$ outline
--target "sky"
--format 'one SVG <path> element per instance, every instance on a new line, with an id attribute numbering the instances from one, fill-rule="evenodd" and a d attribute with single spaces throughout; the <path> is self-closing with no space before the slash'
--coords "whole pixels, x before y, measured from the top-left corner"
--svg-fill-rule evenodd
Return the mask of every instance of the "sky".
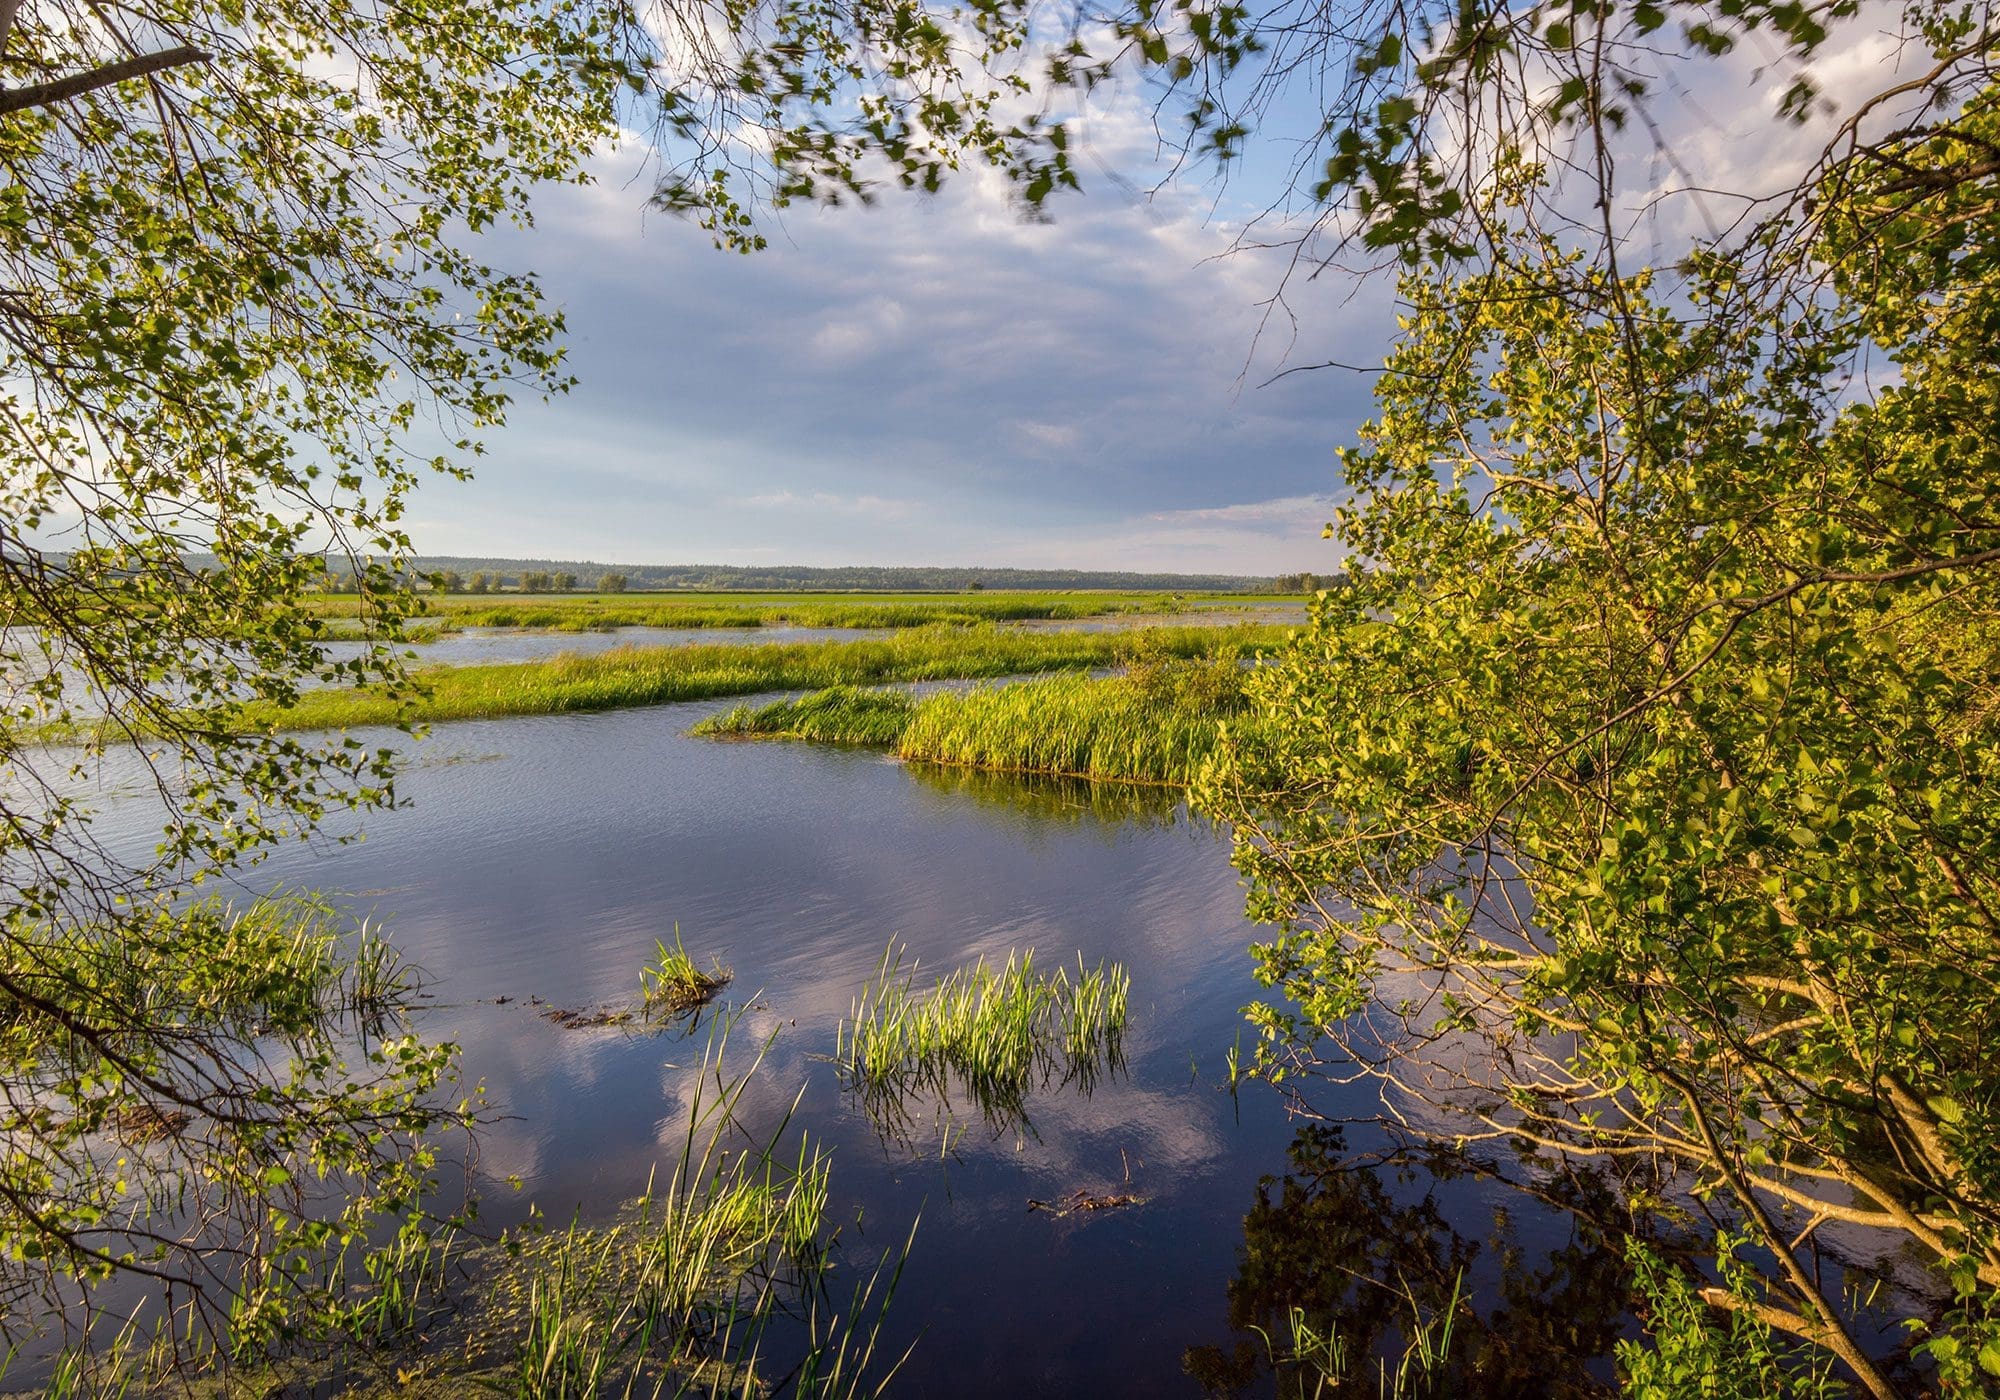
<path id="1" fill-rule="evenodd" d="M 887 193 L 872 207 L 785 211 L 763 253 L 718 252 L 698 226 L 646 208 L 645 150 L 634 145 L 599 160 L 593 186 L 548 192 L 530 233 L 503 237 L 496 261 L 534 270 L 567 317 L 571 394 L 517 405 L 469 483 L 427 481 L 414 498 L 410 530 L 421 552 L 651 563 L 936 564 L 1262 574 L 1335 568 L 1339 555 L 1321 536 L 1338 482 L 1334 452 L 1368 413 L 1371 376 L 1333 369 L 1271 376 L 1331 359 L 1379 364 L 1394 320 L 1385 286 L 1292 279 L 1289 316 L 1268 305 L 1285 278 L 1276 256 L 1228 252 L 1251 205 L 1238 186 L 1197 185 L 1147 197 L 1105 174 L 1143 175 L 1155 152 L 1148 131 L 1114 116 L 1097 120 L 1084 193 L 1058 202 L 1052 223 L 1025 222 L 996 171 L 961 171 L 937 197 Z"/>
<path id="2" fill-rule="evenodd" d="M 1113 94 L 1090 118 L 1084 194 L 1062 196 L 1049 223 L 1024 222 L 994 171 L 961 171 L 937 197 L 888 193 L 873 207 L 789 211 L 769 225 L 770 249 L 747 257 L 715 250 L 699 227 L 647 209 L 647 151 L 636 141 L 600 157 L 592 186 L 548 192 L 530 232 L 503 235 L 494 260 L 535 271 L 567 316 L 573 393 L 518 405 L 469 483 L 428 481 L 414 499 L 410 530 L 422 553 L 658 563 L 983 565 L 1260 574 L 1337 569 L 1338 550 L 1320 534 L 1341 489 L 1335 454 L 1370 412 L 1371 375 L 1317 364 L 1380 365 L 1394 330 L 1393 277 L 1286 277 L 1282 256 L 1229 250 L 1276 188 L 1256 176 L 1139 193 L 1158 155 L 1140 93 Z M 1774 129 L 1768 112 L 1782 86 L 1749 49 L 1662 97 L 1680 168 L 1636 156 L 1629 182 L 1634 203 L 1695 173 L 1710 185 L 1757 188 L 1816 145 L 1816 133 Z M 1879 28 L 1832 47 L 1821 64 L 1832 95 L 1877 76 L 1885 52 Z M 1718 212 L 1686 205 L 1666 217 L 1695 221 Z"/>

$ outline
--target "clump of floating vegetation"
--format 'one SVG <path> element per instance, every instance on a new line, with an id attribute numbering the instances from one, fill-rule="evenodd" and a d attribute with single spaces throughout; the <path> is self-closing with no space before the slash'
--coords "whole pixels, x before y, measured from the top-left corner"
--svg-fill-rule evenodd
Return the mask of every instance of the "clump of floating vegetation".
<path id="1" fill-rule="evenodd" d="M 1243 671 L 1232 657 L 1209 659 L 1160 652 L 1149 647 L 1120 676 L 1097 678 L 1073 674 L 914 699 L 901 693 L 841 687 L 756 708 L 743 706 L 695 726 L 692 733 L 712 735 L 756 735 L 893 747 L 903 758 L 956 766 L 1132 782 L 1186 785 L 1216 745 L 1220 722 L 1243 714 Z"/>
<path id="2" fill-rule="evenodd" d="M 929 988 L 917 988 L 917 966 L 892 944 L 877 978 L 858 999 L 837 1032 L 835 1059 L 847 1084 L 875 1110 L 896 1110 L 914 1091 L 948 1099 L 955 1087 L 963 1089 L 995 1125 L 1024 1121 L 1026 1098 L 1033 1089 L 1056 1081 L 1089 1083 L 1121 1066 L 1130 977 L 1118 963 L 1086 968 L 1080 955 L 1074 973 L 1061 966 L 1047 974 L 1035 967 L 1033 950 L 1013 955 L 997 970 L 984 961 L 954 970 Z"/>
<path id="3" fill-rule="evenodd" d="M 685 949 L 677 925 L 674 944 L 670 947 L 662 940 L 656 939 L 656 958 L 641 968 L 642 1007 L 648 1015 L 674 1015 L 705 1005 L 714 998 L 731 979 L 733 973 L 717 964 L 706 970 L 699 967 Z"/>
<path id="4" fill-rule="evenodd" d="M 320 689 L 303 693 L 291 706 L 250 708 L 239 722 L 268 730 L 331 728 L 601 710 L 752 693 L 957 678 L 987 678 L 1111 665 L 1129 652 L 1130 641 L 1115 634 L 1011 630 L 983 627 L 919 627 L 886 639 L 749 646 L 715 645 L 621 648 L 593 656 L 564 655 L 541 662 L 423 668 L 414 673 L 419 693 L 398 697 L 365 690 Z M 1276 626 L 1148 628 L 1146 644 L 1165 656 L 1233 659 L 1279 645 L 1287 631 Z M 51 732 L 47 739 L 75 737 Z"/>

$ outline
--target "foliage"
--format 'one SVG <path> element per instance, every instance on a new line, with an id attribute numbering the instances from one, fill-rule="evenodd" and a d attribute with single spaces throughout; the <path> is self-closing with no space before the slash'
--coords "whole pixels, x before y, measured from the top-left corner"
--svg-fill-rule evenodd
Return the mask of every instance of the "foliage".
<path id="1" fill-rule="evenodd" d="M 340 1281 L 340 1260 L 363 1240 L 378 1211 L 424 1220 L 440 1134 L 470 1124 L 474 1106 L 440 1096 L 452 1081 L 454 1047 L 420 1041 L 403 1023 L 419 991 L 416 978 L 372 928 L 354 928 L 321 898 L 287 894 L 233 910 L 212 899 L 173 911 L 159 906 L 106 926 L 10 920 L 0 975 L 0 1067 L 9 1149 L 0 1163 L 0 1249 L 27 1268 L 9 1274 L 10 1301 L 51 1301 L 68 1282 L 98 1283 L 122 1269 L 193 1270 L 182 1323 L 198 1345 L 205 1327 L 236 1349 L 347 1332 L 358 1319 Z M 217 1045 L 232 1046 L 232 1060 L 217 1062 Z"/>
<path id="2" fill-rule="evenodd" d="M 1716 1311 L 1682 1272 L 1667 1265 L 1647 1247 L 1633 1240 L 1627 1251 L 1637 1290 L 1644 1301 L 1653 1348 L 1624 1340 L 1618 1347 L 1625 1392 L 1639 1400 L 1676 1400 L 1697 1395 L 1702 1400 L 1759 1400 L 1800 1397 L 1804 1400 L 1833 1400 L 1846 1390 L 1831 1374 L 1830 1357 L 1799 1356 L 1800 1347 L 1779 1335 L 1748 1306 L 1725 1310 L 1719 1326 Z M 1733 1252 L 1739 1242 L 1723 1239 L 1718 1252 L 1738 1300 L 1754 1304 L 1754 1292 Z"/>
<path id="3" fill-rule="evenodd" d="M 1993 1309 L 2000 1304 L 2000 1093 L 1990 1049 L 2000 1025 L 2000 813 L 1983 795 L 2000 761 L 2000 472 L 1996 472 L 1992 178 L 1966 162 L 1995 136 L 1992 93 L 1983 90 L 1953 114 L 1959 133 L 1907 132 L 1892 163 L 1864 154 L 1823 184 L 1809 223 L 1772 224 L 1746 246 L 1700 246 L 1668 276 L 1595 261 L 1535 216 L 1545 172 L 1515 161 L 1490 171 L 1483 266 L 1426 265 L 1404 280 L 1405 331 L 1378 386 L 1378 415 L 1342 462 L 1354 500 L 1331 527 L 1351 554 L 1348 589 L 1316 602 L 1311 631 L 1249 683 L 1259 730 L 1238 737 L 1202 784 L 1206 805 L 1234 821 L 1255 915 L 1279 925 L 1258 963 L 1286 1002 L 1256 1012 L 1277 1078 L 1324 1054 L 1450 1112 L 1473 1138 L 1522 1138 L 1578 1154 L 1660 1154 L 1749 1234 L 1758 1318 L 1829 1353 L 1872 1395 L 1899 1391 L 1857 1338 L 1853 1305 L 1821 1285 L 1827 1254 L 1867 1264 L 1820 1233 L 1835 1221 L 1921 1252 L 1958 1295 L 1936 1332 L 1911 1318 L 1936 1361 L 2000 1366 Z M 1897 373 L 1863 393 L 1847 377 L 1863 350 L 1888 357 Z M 1413 1052 L 1438 1036 L 1482 1040 L 1444 1068 Z"/>
<path id="4" fill-rule="evenodd" d="M 1576 1220 L 1569 1235 L 1546 1247 L 1504 1194 L 1488 1228 L 1469 1233 L 1449 1218 L 1434 1189 L 1416 1197 L 1394 1187 L 1414 1179 L 1434 1183 L 1475 1169 L 1473 1164 L 1447 1151 L 1428 1152 L 1393 1173 L 1376 1156 L 1350 1153 L 1342 1129 L 1308 1123 L 1293 1137 L 1283 1175 L 1264 1177 L 1245 1217 L 1237 1270 L 1227 1289 L 1233 1344 L 1188 1347 L 1182 1366 L 1211 1395 L 1242 1393 L 1268 1372 L 1280 1397 L 1351 1394 L 1461 1397 L 1465 1400 L 1583 1400 L 1608 1393 L 1591 1372 L 1611 1351 L 1627 1322 L 1630 1272 L 1615 1233 L 1622 1216 L 1615 1184 L 1590 1173 L 1550 1174 L 1535 1182 L 1534 1192 Z"/>

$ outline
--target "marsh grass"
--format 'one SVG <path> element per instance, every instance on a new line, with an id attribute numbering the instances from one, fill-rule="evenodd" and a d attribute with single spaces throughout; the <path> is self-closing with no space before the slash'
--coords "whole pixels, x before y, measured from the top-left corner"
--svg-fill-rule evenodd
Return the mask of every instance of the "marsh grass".
<path id="1" fill-rule="evenodd" d="M 1469 1304 L 1462 1267 L 1455 1276 L 1450 1294 L 1435 1307 L 1427 1307 L 1404 1280 L 1384 1284 L 1398 1308 L 1402 1348 L 1399 1354 L 1373 1356 L 1377 1400 L 1441 1400 L 1457 1393 L 1453 1351 L 1457 1319 Z M 1294 1305 L 1287 1311 L 1288 1345 L 1282 1346 L 1267 1334 L 1263 1337 L 1282 1392 L 1306 1399 L 1365 1394 L 1365 1380 L 1356 1370 L 1352 1345 L 1330 1318 L 1324 1325 L 1315 1324 L 1305 1307 Z"/>
<path id="2" fill-rule="evenodd" d="M 1221 722 L 1244 714 L 1242 670 L 1230 653 L 1209 660 L 1161 648 L 1148 637 L 1140 654 L 1122 653 L 1128 664 L 1124 674 L 1111 677 L 1068 675 L 913 698 L 901 693 L 840 687 L 755 708 L 743 706 L 695 726 L 691 733 L 713 736 L 763 736 L 892 747 L 905 759 L 961 767 L 1127 782 L 1185 786 L 1215 747 Z"/>
<path id="3" fill-rule="evenodd" d="M 717 963 L 707 970 L 700 968 L 685 950 L 677 924 L 674 944 L 670 947 L 662 940 L 656 939 L 656 958 L 641 968 L 641 1004 L 645 1016 L 675 1015 L 706 1005 L 727 985 L 733 974 Z"/>
<path id="4" fill-rule="evenodd" d="M 303 693 L 290 707 L 246 709 L 239 722 L 254 729 L 289 730 L 432 722 L 501 716 L 592 711 L 744 694 L 941 679 L 984 678 L 1099 667 L 1118 661 L 1130 648 L 1129 640 L 1112 633 L 1036 632 L 983 627 L 917 627 L 887 639 L 755 646 L 703 645 L 616 649 L 593 656 L 564 655 L 541 662 L 424 668 L 414 673 L 421 693 L 401 698 L 376 692 L 327 688 Z M 1232 659 L 1280 644 L 1287 632 L 1279 627 L 1242 625 L 1230 627 L 1161 627 L 1148 630 L 1148 644 L 1172 656 Z M 40 736 L 50 741 L 79 736 L 51 731 Z"/>
<path id="5" fill-rule="evenodd" d="M 998 621 L 1071 620 L 1108 616 L 1181 611 L 1184 605 L 1169 594 L 998 594 L 764 596 L 750 595 L 589 595 L 506 597 L 463 595 L 421 597 L 425 621 L 404 627 L 405 640 L 419 627 L 434 632 L 486 627 L 559 632 L 603 631 L 626 627 L 677 629 L 746 628 L 781 625 L 834 628 L 905 628 L 938 624 L 961 625 Z M 336 624 L 360 616 L 357 600 L 330 597 L 319 602 L 314 612 Z"/>
<path id="6" fill-rule="evenodd" d="M 1058 1082 L 1092 1086 L 1102 1075 L 1120 1070 L 1130 976 L 1116 963 L 1087 969 L 1079 956 L 1074 975 L 1062 966 L 1047 974 L 1036 968 L 1031 948 L 994 969 L 984 961 L 955 970 L 928 988 L 917 987 L 918 965 L 892 943 L 876 976 L 837 1031 L 835 1061 L 849 1090 L 857 1094 L 880 1126 L 898 1127 L 907 1120 L 907 1101 L 920 1094 L 945 1102 L 961 1089 L 995 1128 L 1024 1124 L 1029 1093 Z"/>
<path id="7" fill-rule="evenodd" d="M 1241 691 L 1232 666 L 1219 682 L 1206 679 L 1222 668 L 1189 666 L 1188 675 L 1201 677 L 1199 692 L 1186 696 L 1134 683 L 1129 677 L 1096 678 L 1073 675 L 926 697 L 900 735 L 896 749 L 904 759 L 1001 771 L 1031 772 L 1100 780 L 1187 785 L 1216 746 L 1221 721 L 1238 712 Z"/>
<path id="8" fill-rule="evenodd" d="M 589 1227 L 575 1221 L 558 1233 L 529 1228 L 502 1242 L 508 1261 L 481 1302 L 490 1344 L 510 1353 L 506 1387 L 524 1400 L 581 1400 L 603 1396 L 770 1395 L 845 1397 L 879 1394 L 900 1362 L 877 1366 L 876 1345 L 908 1245 L 852 1290 L 845 1310 L 831 1305 L 832 1235 L 825 1226 L 830 1168 L 825 1152 L 804 1139 L 782 1152 L 791 1115 L 767 1133 L 746 1137 L 737 1109 L 764 1052 L 744 1073 L 725 1074 L 721 1062 L 733 1017 L 710 1037 L 672 1170 L 609 1226 Z M 781 1323 L 789 1326 L 790 1348 L 776 1335 Z M 791 1351 L 784 1365 L 769 1358 Z"/>
<path id="9" fill-rule="evenodd" d="M 695 724 L 689 733 L 709 737 L 778 737 L 825 743 L 894 747 L 912 718 L 918 702 L 905 692 L 837 686 L 799 698 L 779 701 L 759 707 L 741 705 Z"/>
<path id="10" fill-rule="evenodd" d="M 334 1263 L 348 1283 L 348 1303 L 334 1349 L 271 1357 L 241 1356 L 198 1373 L 176 1369 L 183 1352 L 163 1336 L 147 1341 L 134 1322 L 107 1347 L 64 1349 L 47 1363 L 42 1393 L 81 1397 L 174 1393 L 196 1400 L 256 1400 L 276 1394 L 431 1400 L 482 1394 L 529 1400 L 658 1400 L 662 1397 L 796 1397 L 800 1400 L 853 1400 L 882 1395 L 902 1361 L 880 1351 L 881 1330 L 914 1235 L 848 1282 L 836 1234 L 827 1223 L 831 1159 L 817 1144 L 790 1130 L 797 1102 L 771 1127 L 750 1129 L 740 1111 L 770 1042 L 744 1063 L 729 1054 L 735 1015 L 718 1018 L 692 1077 L 687 1115 L 645 1193 L 605 1223 L 549 1228 L 539 1216 L 495 1239 L 480 1241 L 413 1221 L 390 1240 L 372 1246 L 358 1235 Z"/>

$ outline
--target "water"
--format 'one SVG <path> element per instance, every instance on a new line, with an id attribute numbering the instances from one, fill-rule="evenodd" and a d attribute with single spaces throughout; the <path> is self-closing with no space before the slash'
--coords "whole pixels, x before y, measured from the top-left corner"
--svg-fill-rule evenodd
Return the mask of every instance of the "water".
<path id="1" fill-rule="evenodd" d="M 1240 1324 L 1274 1286 L 1267 1238 L 1290 1235 L 1258 1207 L 1260 1178 L 1286 1172 L 1297 1129 L 1272 1091 L 1252 1087 L 1233 1100 L 1219 1082 L 1253 987 L 1239 888 L 1221 836 L 1154 797 L 917 770 L 868 751 L 688 739 L 684 729 L 726 702 L 449 725 L 415 748 L 403 786 L 410 808 L 367 818 L 363 843 L 288 849 L 248 877 L 246 894 L 281 883 L 336 892 L 355 913 L 381 919 L 402 949 L 431 974 L 439 1001 L 423 1029 L 462 1046 L 465 1069 L 504 1114 L 480 1140 L 489 1226 L 518 1220 L 531 1200 L 551 1219 L 607 1217 L 674 1157 L 699 1041 L 556 1028 L 537 1007 L 630 1002 L 655 940 L 679 930 L 691 954 L 734 968 L 730 1000 L 748 1006 L 735 1044 L 776 1036 L 752 1099 L 751 1119 L 771 1124 L 803 1089 L 798 1125 L 833 1150 L 833 1215 L 857 1267 L 898 1245 L 921 1218 L 884 1345 L 916 1345 L 895 1393 L 912 1396 L 1202 1395 L 1183 1363 L 1190 1346 L 1255 1367 L 1263 1343 L 1230 1319 L 1234 1277 Z M 1030 1123 L 993 1132 L 974 1117 L 947 1148 L 929 1105 L 916 1105 L 908 1140 L 884 1140 L 820 1058 L 893 937 L 935 970 L 1032 946 L 1044 960 L 1122 960 L 1133 977 L 1125 1075 L 1091 1093 L 1053 1091 L 1030 1100 Z M 1433 1200 L 1469 1239 L 1490 1236 L 1494 1193 L 1480 1183 L 1381 1174 L 1378 1199 L 1313 1207 L 1332 1245 L 1397 1228 L 1387 1212 Z M 153 809 L 111 784 L 98 827 L 119 845 L 144 846 Z M 1138 1206 L 1058 1219 L 1027 1206 L 1081 1189 L 1138 1195 Z M 1560 1220 L 1514 1203 L 1540 1248 L 1562 1243 Z M 1497 1297 L 1502 1281 L 1490 1249 L 1468 1280 Z M 1321 1108 L 1363 1110 L 1366 1091 L 1327 1091 Z M 1246 1213 L 1264 1221 L 1255 1261 L 1244 1265 Z M 1278 1270 L 1279 1292 L 1327 1285 Z"/>

